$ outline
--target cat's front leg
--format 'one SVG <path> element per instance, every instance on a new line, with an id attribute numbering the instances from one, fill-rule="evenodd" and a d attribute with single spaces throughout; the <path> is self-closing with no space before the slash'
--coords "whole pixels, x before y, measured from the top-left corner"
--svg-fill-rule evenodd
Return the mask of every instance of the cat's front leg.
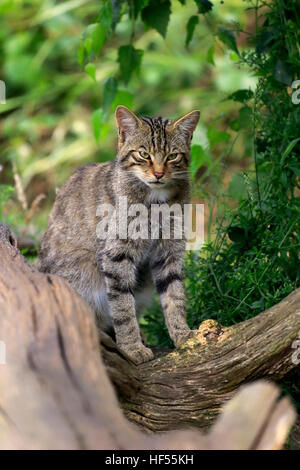
<path id="1" fill-rule="evenodd" d="M 184 242 L 174 242 L 169 245 L 166 243 L 157 250 L 151 265 L 154 280 L 157 292 L 158 292 L 164 313 L 165 320 L 170 336 L 176 347 L 194 335 L 194 331 L 189 328 L 186 321 L 185 296 L 184 277 Z"/>
<path id="2" fill-rule="evenodd" d="M 139 364 L 151 360 L 153 356 L 152 350 L 144 346 L 141 339 L 140 331 L 136 316 L 135 307 L 135 301 L 133 291 L 135 283 L 135 261 L 133 256 L 128 253 L 128 250 L 122 249 L 107 250 L 103 256 L 102 263 L 102 271 L 105 278 L 107 293 L 114 326 L 117 344 L 136 364 Z"/>

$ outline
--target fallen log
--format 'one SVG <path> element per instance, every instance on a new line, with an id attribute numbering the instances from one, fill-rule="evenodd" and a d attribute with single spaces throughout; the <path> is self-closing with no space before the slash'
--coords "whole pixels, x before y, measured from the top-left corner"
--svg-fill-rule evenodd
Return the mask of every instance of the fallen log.
<path id="1" fill-rule="evenodd" d="M 0 364 L 0 449 L 12 448 L 41 449 L 144 449 L 281 448 L 295 417 L 288 399 L 278 401 L 279 391 L 273 384 L 259 382 L 242 389 L 236 397 L 228 403 L 223 414 L 207 435 L 191 430 L 167 433 L 162 436 L 147 435 L 127 420 L 119 406 L 123 408 L 127 417 L 147 431 L 163 431 L 195 426 L 205 429 L 214 421 L 224 403 L 230 399 L 241 384 L 263 377 L 277 379 L 296 366 L 291 359 L 293 341 L 300 336 L 300 290 L 296 291 L 279 304 L 253 319 L 230 328 L 223 328 L 210 320 L 201 325 L 197 336 L 175 351 L 137 367 L 121 352 L 107 335 L 101 334 L 101 349 L 92 313 L 83 300 L 59 277 L 40 273 L 27 262 L 17 249 L 16 240 L 7 227 L 0 223 L 0 339 L 6 347 L 6 364 Z"/>
<path id="2" fill-rule="evenodd" d="M 197 336 L 169 354 L 137 367 L 124 358 L 119 352 L 115 344 L 109 337 L 102 335 L 101 341 L 103 358 L 109 375 L 116 388 L 122 408 L 129 419 L 150 431 L 164 431 L 181 427 L 194 426 L 205 428 L 212 424 L 218 414 L 223 403 L 232 397 L 237 388 L 244 383 L 263 378 L 279 380 L 290 370 L 296 367 L 297 363 L 293 361 L 293 342 L 300 338 L 300 288 L 278 304 L 254 318 L 225 329 L 212 320 L 207 320 L 200 325 Z"/>

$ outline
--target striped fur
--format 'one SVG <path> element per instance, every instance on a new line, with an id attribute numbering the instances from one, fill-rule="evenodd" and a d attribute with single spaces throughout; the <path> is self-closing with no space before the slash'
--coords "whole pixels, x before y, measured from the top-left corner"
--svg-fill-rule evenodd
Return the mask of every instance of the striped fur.
<path id="1" fill-rule="evenodd" d="M 126 108 L 121 106 L 116 113 L 119 130 L 119 146 L 117 159 L 112 162 L 88 165 L 77 170 L 58 193 L 49 220 L 47 229 L 42 240 L 39 262 L 41 271 L 58 274 L 67 280 L 94 310 L 99 327 L 107 331 L 113 330 L 119 347 L 137 364 L 153 358 L 152 350 L 143 345 L 136 317 L 150 301 L 154 285 L 160 297 L 168 330 L 176 346 L 192 334 L 186 323 L 183 268 L 184 240 L 142 239 L 129 239 L 101 240 L 97 238 L 96 228 L 99 221 L 96 212 L 99 204 L 110 203 L 119 211 L 118 200 L 119 196 L 126 196 L 129 204 L 143 203 L 148 206 L 154 203 L 185 204 L 189 198 L 188 162 L 191 136 L 199 118 L 199 112 L 195 111 L 176 121 L 145 117 L 139 118 Z M 170 154 L 177 157 L 167 160 Z M 154 175 L 163 173 L 159 179 Z"/>

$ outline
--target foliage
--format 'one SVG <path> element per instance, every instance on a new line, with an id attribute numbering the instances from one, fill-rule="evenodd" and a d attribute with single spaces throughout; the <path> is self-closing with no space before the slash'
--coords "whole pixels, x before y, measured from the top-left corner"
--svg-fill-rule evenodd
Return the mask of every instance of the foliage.
<path id="1" fill-rule="evenodd" d="M 201 109 L 201 122 L 194 136 L 193 177 L 204 162 L 207 168 L 206 175 L 210 178 L 208 194 L 215 193 L 222 182 L 219 176 L 220 161 L 226 165 L 235 162 L 240 166 L 241 155 L 249 156 L 247 132 L 242 131 L 232 147 L 235 131 L 229 128 L 229 122 L 236 117 L 236 102 L 223 100 L 239 86 L 253 88 L 255 81 L 246 70 L 232 66 L 236 58 L 224 52 L 216 33 L 220 24 L 230 30 L 233 20 L 245 21 L 245 12 L 241 1 L 231 0 L 222 5 L 203 2 L 173 0 L 165 38 L 142 19 L 141 13 L 150 2 L 134 1 L 134 18 L 131 9 L 132 3 L 126 1 L 110 2 L 84 0 L 59 2 L 55 0 L 20 0 L 17 5 L 7 0 L 0 4 L 0 74 L 7 86 L 7 102 L 0 105 L 0 157 L 3 168 L 0 177 L 3 183 L 13 186 L 12 162 L 16 165 L 29 205 L 42 193 L 46 196 L 29 224 L 25 224 L 25 214 L 16 191 L 3 209 L 6 219 L 9 214 L 15 230 L 37 239 L 45 228 L 49 211 L 54 200 L 56 188 L 61 186 L 77 166 L 93 161 L 102 161 L 115 158 L 117 136 L 114 111 L 118 104 L 129 106 L 139 113 L 175 118 L 195 108 Z M 189 39 L 188 52 L 185 46 L 188 22 L 191 17 L 198 17 L 198 22 Z M 206 14 L 201 13 L 201 3 L 208 9 Z M 136 65 L 135 71 L 128 67 L 128 63 Z M 212 135 L 219 132 L 218 141 Z"/>
<path id="2" fill-rule="evenodd" d="M 188 315 L 190 326 L 196 329 L 200 322 L 208 318 L 215 318 L 222 324 L 227 326 L 254 316 L 278 302 L 300 284 L 299 245 L 300 214 L 299 193 L 300 159 L 299 131 L 300 107 L 293 104 L 285 77 L 278 76 L 279 68 L 289 71 L 289 85 L 296 79 L 299 68 L 299 32 L 300 24 L 297 15 L 293 15 L 294 2 L 281 3 L 274 0 L 263 13 L 263 22 L 252 36 L 253 49 L 241 54 L 241 62 L 248 64 L 260 79 L 255 94 L 244 90 L 238 90 L 227 98 L 243 103 L 238 118 L 231 127 L 237 129 L 244 124 L 251 122 L 253 141 L 253 168 L 232 179 L 228 194 L 223 196 L 224 211 L 217 221 L 215 238 L 198 253 L 188 253 L 186 265 L 186 284 L 188 304 Z M 154 342 L 169 344 L 166 332 L 159 319 L 155 309 L 149 313 L 149 334 Z M 238 208 L 230 209 L 229 201 L 230 191 L 241 196 Z M 265 2 L 257 2 L 253 10 L 256 18 Z M 272 38 L 265 44 L 265 29 Z M 243 120 L 241 116 L 243 110 L 247 117 Z M 151 329 L 150 324 L 156 325 Z"/>

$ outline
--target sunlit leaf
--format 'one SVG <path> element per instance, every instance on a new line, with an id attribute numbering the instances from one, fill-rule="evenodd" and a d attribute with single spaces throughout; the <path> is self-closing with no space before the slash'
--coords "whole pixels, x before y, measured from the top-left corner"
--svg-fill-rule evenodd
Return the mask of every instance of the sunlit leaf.
<path id="1" fill-rule="evenodd" d="M 114 110 L 118 105 L 122 105 L 128 107 L 128 108 L 132 108 L 134 97 L 132 94 L 125 90 L 118 90 L 117 94 L 116 94 L 114 99 L 111 105 Z"/>
<path id="2" fill-rule="evenodd" d="M 207 54 L 207 60 L 210 64 L 215 65 L 214 58 L 214 46 L 211 46 L 208 51 Z"/>
<path id="3" fill-rule="evenodd" d="M 78 63 L 81 67 L 84 61 L 85 54 L 84 50 L 85 51 L 84 45 L 82 42 L 79 44 L 78 53 Z"/>
<path id="4" fill-rule="evenodd" d="M 99 141 L 102 125 L 103 110 L 102 111 L 102 108 L 95 110 L 92 114 L 92 120 L 94 135 L 96 141 Z"/>
<path id="5" fill-rule="evenodd" d="M 236 62 L 240 60 L 240 59 L 239 55 L 233 52 L 229 54 L 229 59 L 234 62 Z"/>
<path id="6" fill-rule="evenodd" d="M 84 47 L 88 54 L 90 56 L 92 52 L 92 39 L 89 37 L 84 40 Z"/>
<path id="7" fill-rule="evenodd" d="M 96 67 L 94 63 L 89 63 L 85 66 L 85 70 L 88 75 L 95 81 L 96 81 Z"/>
<path id="8" fill-rule="evenodd" d="M 192 145 L 191 150 L 191 155 L 190 172 L 192 180 L 195 176 L 199 168 L 205 164 L 209 163 L 211 159 L 208 153 L 204 150 L 202 146 L 198 145 Z"/>
<path id="9" fill-rule="evenodd" d="M 94 27 L 90 35 L 92 42 L 92 48 L 97 55 L 99 54 L 106 41 L 106 32 L 104 28 L 101 24 L 96 24 L 98 25 L 91 25 Z"/>

